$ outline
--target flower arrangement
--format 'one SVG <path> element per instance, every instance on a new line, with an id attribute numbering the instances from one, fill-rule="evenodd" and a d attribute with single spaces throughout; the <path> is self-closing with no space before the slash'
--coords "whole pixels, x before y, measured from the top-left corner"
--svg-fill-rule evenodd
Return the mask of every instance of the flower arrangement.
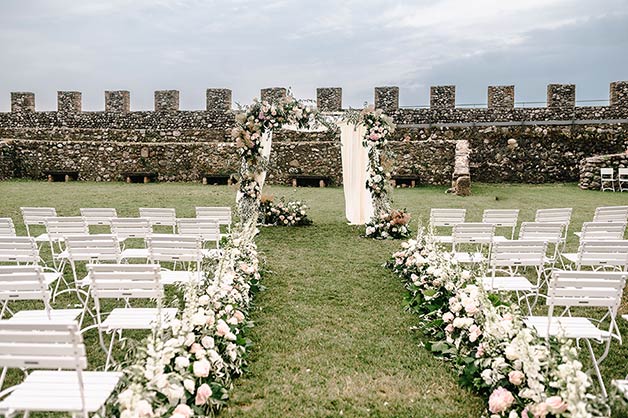
<path id="1" fill-rule="evenodd" d="M 600 407 L 591 391 L 591 382 L 578 359 L 578 352 L 570 340 L 565 341 L 554 338 L 548 341 L 539 338 L 533 330 L 525 327 L 518 305 L 500 299 L 496 294 L 487 294 L 476 281 L 474 273 L 464 269 L 434 243 L 432 236 L 422 231 L 417 239 L 404 242 L 401 250 L 395 253 L 388 265 L 404 282 L 408 291 L 407 309 L 421 317 L 419 328 L 430 341 L 426 347 L 454 365 L 462 385 L 487 398 L 487 410 L 492 418 L 581 417 L 608 416 L 609 412 Z"/>
<path id="2" fill-rule="evenodd" d="M 283 198 L 275 203 L 273 196 L 262 196 L 260 203 L 259 221 L 264 225 L 285 226 L 304 226 L 309 225 L 313 222 L 307 215 L 308 208 L 302 201 L 291 201 L 285 202 Z"/>
<path id="3" fill-rule="evenodd" d="M 408 226 L 410 215 L 403 210 L 393 210 L 389 213 L 383 213 L 370 219 L 366 226 L 366 237 L 378 239 L 398 239 L 407 238 L 410 233 Z"/>

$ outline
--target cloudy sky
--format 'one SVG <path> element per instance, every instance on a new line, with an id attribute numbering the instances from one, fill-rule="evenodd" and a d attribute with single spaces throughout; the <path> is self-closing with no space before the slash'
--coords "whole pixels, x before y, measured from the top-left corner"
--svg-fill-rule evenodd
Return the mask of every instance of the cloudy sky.
<path id="1" fill-rule="evenodd" d="M 235 102 L 248 103 L 262 87 L 279 86 L 291 87 L 297 97 L 314 99 L 316 87 L 342 86 L 345 106 L 359 106 L 366 101 L 373 102 L 373 86 L 399 85 L 401 105 L 426 105 L 429 101 L 429 85 L 456 84 L 458 104 L 485 103 L 487 85 L 515 84 L 517 101 L 545 101 L 547 83 L 576 83 L 577 100 L 607 99 L 610 81 L 628 80 L 628 0 L 615 0 L 201 0 L 1 0 L 0 5 L 0 112 L 10 109 L 10 91 L 35 91 L 37 110 L 56 110 L 56 90 L 82 90 L 84 110 L 103 110 L 105 90 L 130 89 L 132 110 L 152 109 L 154 89 L 180 89 L 182 109 L 204 109 L 204 89 L 211 87 L 232 88 Z"/>

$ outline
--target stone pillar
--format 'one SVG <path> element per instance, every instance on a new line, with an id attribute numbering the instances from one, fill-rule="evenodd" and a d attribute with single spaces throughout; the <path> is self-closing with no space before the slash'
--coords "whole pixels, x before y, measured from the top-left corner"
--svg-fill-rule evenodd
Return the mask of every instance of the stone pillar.
<path id="1" fill-rule="evenodd" d="M 510 109 L 514 108 L 515 94 L 515 89 L 514 85 L 506 85 L 502 86 L 488 86 L 488 109 Z"/>
<path id="2" fill-rule="evenodd" d="M 317 107 L 319 111 L 324 112 L 337 112 L 342 110 L 342 88 L 317 88 Z"/>
<path id="3" fill-rule="evenodd" d="M 447 85 L 443 86 L 430 86 L 430 109 L 451 109 L 455 108 L 455 85 Z"/>
<path id="4" fill-rule="evenodd" d="M 575 108 L 575 84 L 549 84 L 547 87 L 547 107 L 552 108 Z"/>
<path id="5" fill-rule="evenodd" d="M 610 106 L 615 107 L 619 107 L 628 108 L 628 81 L 618 81 L 610 83 Z"/>
<path id="6" fill-rule="evenodd" d="M 178 111 L 180 106 L 179 99 L 179 90 L 160 90 L 154 92 L 154 110 L 160 112 L 174 111 Z"/>
<path id="7" fill-rule="evenodd" d="M 229 89 L 216 88 L 206 89 L 206 110 L 219 110 L 228 111 L 232 109 L 232 91 Z"/>
<path id="8" fill-rule="evenodd" d="M 284 99 L 287 95 L 287 89 L 279 87 L 275 87 L 271 88 L 267 88 L 261 89 L 261 100 L 270 102 L 270 103 L 274 102 L 278 102 Z"/>
<path id="9" fill-rule="evenodd" d="M 393 113 L 399 109 L 399 88 L 395 86 L 388 86 L 384 87 L 375 87 L 374 94 L 374 105 L 376 109 L 382 109 L 384 113 L 389 114 Z"/>
<path id="10" fill-rule="evenodd" d="M 57 108 L 58 112 L 73 113 L 77 113 L 82 111 L 82 93 L 75 91 L 57 91 Z"/>
<path id="11" fill-rule="evenodd" d="M 467 196 L 471 194 L 471 185 L 469 161 L 470 149 L 468 140 L 458 140 L 456 143 L 455 153 L 454 170 L 452 176 L 452 189 L 453 193 L 459 196 Z"/>
<path id="12" fill-rule="evenodd" d="M 35 112 L 35 97 L 34 93 L 30 92 L 11 92 L 11 112 Z"/>
<path id="13" fill-rule="evenodd" d="M 130 91 L 105 91 L 105 112 L 109 112 L 122 113 L 130 112 Z"/>

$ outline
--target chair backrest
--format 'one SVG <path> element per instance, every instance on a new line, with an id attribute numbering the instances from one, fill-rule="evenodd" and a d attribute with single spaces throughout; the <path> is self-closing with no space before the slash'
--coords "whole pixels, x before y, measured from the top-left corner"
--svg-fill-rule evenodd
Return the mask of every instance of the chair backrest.
<path id="1" fill-rule="evenodd" d="M 452 236 L 454 245 L 467 243 L 476 244 L 491 244 L 493 239 L 495 229 L 495 225 L 482 223 L 458 223 L 453 226 Z"/>
<path id="2" fill-rule="evenodd" d="M 88 264 L 87 269 L 91 285 L 92 295 L 99 308 L 99 299 L 117 299 L 121 298 L 126 299 L 159 299 L 163 298 L 164 293 L 160 278 L 160 266 L 156 264 Z"/>
<path id="3" fill-rule="evenodd" d="M 627 273 L 621 272 L 565 271 L 561 270 L 554 270 L 548 285 L 547 305 L 553 306 L 572 307 L 576 306 L 581 307 L 607 307 L 611 312 L 616 313 L 621 301 L 622 292 L 627 278 Z"/>
<path id="4" fill-rule="evenodd" d="M 489 223 L 493 224 L 497 227 L 512 227 L 516 226 L 518 221 L 519 209 L 486 209 L 483 213 L 482 223 Z"/>
<path id="5" fill-rule="evenodd" d="M 220 225 L 230 225 L 232 221 L 232 211 L 231 207 L 196 207 L 195 209 L 197 218 L 210 219 L 216 220 Z"/>
<path id="6" fill-rule="evenodd" d="M 573 209 L 571 208 L 553 208 L 549 209 L 539 209 L 536 211 L 535 222 L 556 223 L 561 223 L 567 226 L 569 226 Z"/>
<path id="7" fill-rule="evenodd" d="M 624 167 L 620 167 L 619 169 L 618 167 L 618 175 L 619 179 L 624 180 L 628 180 L 628 168 Z"/>
<path id="8" fill-rule="evenodd" d="M 489 265 L 494 268 L 501 267 L 516 267 L 520 266 L 525 267 L 533 267 L 543 268 L 544 260 L 547 250 L 547 243 L 543 241 L 521 240 L 514 240 L 512 241 L 498 241 L 493 244 Z"/>
<path id="9" fill-rule="evenodd" d="M 593 222 L 628 222 L 628 206 L 608 206 L 606 207 L 597 207 L 594 214 Z"/>
<path id="10" fill-rule="evenodd" d="M 66 248 L 71 262 L 80 261 L 110 261 L 119 262 L 120 258 L 120 247 L 117 238 L 113 235 L 93 235 L 71 236 L 66 238 Z"/>
<path id="11" fill-rule="evenodd" d="M 183 219 L 178 219 L 177 223 L 178 229 L 178 233 L 182 235 L 196 236 L 200 237 L 203 241 L 220 241 L 221 237 L 220 232 L 220 225 L 216 219 L 208 218 L 185 218 Z"/>
<path id="12" fill-rule="evenodd" d="M 115 208 L 81 208 L 80 211 L 81 215 L 86 221 L 88 225 L 110 225 L 113 218 L 117 218 L 117 212 Z"/>
<path id="13" fill-rule="evenodd" d="M 586 241 L 581 244 L 578 250 L 576 265 L 579 270 L 582 267 L 613 267 L 625 270 L 628 266 L 628 240 L 619 240 L 613 241 L 607 240 L 605 241 Z"/>
<path id="14" fill-rule="evenodd" d="M 536 222 L 522 222 L 519 232 L 519 240 L 527 240 L 544 241 L 549 243 L 556 244 L 560 242 L 562 238 L 565 225 L 562 223 Z"/>
<path id="15" fill-rule="evenodd" d="M 626 222 L 585 222 L 582 226 L 580 237 L 580 242 L 589 241 L 619 240 L 623 240 L 626 227 Z"/>
<path id="16" fill-rule="evenodd" d="M 202 241 L 200 237 L 196 236 L 191 236 L 177 235 L 173 234 L 172 236 L 168 236 L 164 235 L 156 237 L 147 238 L 147 247 L 149 251 L 149 260 L 154 263 L 165 262 L 195 262 L 200 263 L 203 257 L 202 250 Z"/>
<path id="17" fill-rule="evenodd" d="M 87 368 L 87 361 L 86 352 L 78 324 L 74 322 L 46 321 L 28 322 L 15 322 L 3 319 L 0 323 L 0 367 L 27 369 L 73 369 L 79 371 Z M 79 373 L 79 383 L 83 382 Z M 83 391 L 81 386 L 81 395 Z"/>
<path id="18" fill-rule="evenodd" d="M 139 238 L 144 239 L 152 235 L 152 227 L 150 222 L 148 219 L 140 218 L 116 218 L 111 220 L 111 227 L 112 233 L 116 236 L 118 240 L 124 240 L 128 238 Z"/>
<path id="19" fill-rule="evenodd" d="M 448 208 L 432 208 L 430 212 L 430 225 L 433 227 L 443 226 L 448 227 L 452 227 L 456 224 L 465 223 L 466 209 Z"/>
<path id="20" fill-rule="evenodd" d="M 27 264 L 37 263 L 40 261 L 39 250 L 34 238 L 27 236 L 17 236 L 15 237 L 0 237 L 0 262 L 9 263 L 29 263 Z"/>
<path id="21" fill-rule="evenodd" d="M 89 234 L 88 226 L 85 220 L 81 217 L 52 217 L 44 219 L 48 236 L 50 241 L 57 241 L 64 240 L 67 236 L 85 235 Z"/>
<path id="22" fill-rule="evenodd" d="M 20 209 L 22 214 L 23 222 L 26 226 L 33 225 L 45 225 L 45 219 L 51 217 L 57 217 L 56 209 L 51 207 L 21 207 Z"/>
<path id="23" fill-rule="evenodd" d="M 141 218 L 148 219 L 151 225 L 159 225 L 176 226 L 176 212 L 174 208 L 139 208 L 139 213 Z"/>
<path id="24" fill-rule="evenodd" d="M 13 221 L 11 218 L 0 218 L 0 236 L 16 236 L 16 233 Z"/>
<path id="25" fill-rule="evenodd" d="M 4 265 L 0 267 L 0 301 L 25 300 L 43 300 L 48 312 L 50 308 L 49 301 L 51 296 L 51 292 L 46 282 L 42 267 L 38 265 Z"/>
<path id="26" fill-rule="evenodd" d="M 603 180 L 604 179 L 612 179 L 614 174 L 614 169 L 612 168 L 601 168 L 600 170 L 600 174 Z"/>

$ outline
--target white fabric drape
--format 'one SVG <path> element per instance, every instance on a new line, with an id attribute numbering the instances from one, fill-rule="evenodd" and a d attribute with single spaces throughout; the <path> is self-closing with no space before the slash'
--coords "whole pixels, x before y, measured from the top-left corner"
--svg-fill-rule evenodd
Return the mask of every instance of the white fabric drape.
<path id="1" fill-rule="evenodd" d="M 263 157 L 269 162 L 272 146 L 272 135 L 273 131 L 267 131 L 262 135 L 260 143 L 260 152 Z M 264 185 L 267 172 L 265 169 L 264 171 L 255 175 L 255 179 L 260 186 L 260 190 L 263 190 Z"/>
<path id="2" fill-rule="evenodd" d="M 362 125 L 357 126 L 343 122 L 338 123 L 341 134 L 344 195 L 345 197 L 345 213 L 349 224 L 358 225 L 364 225 L 373 215 L 373 205 L 370 193 L 366 188 L 368 162 L 368 151 L 362 144 L 362 139 L 365 133 L 365 127 Z"/>

